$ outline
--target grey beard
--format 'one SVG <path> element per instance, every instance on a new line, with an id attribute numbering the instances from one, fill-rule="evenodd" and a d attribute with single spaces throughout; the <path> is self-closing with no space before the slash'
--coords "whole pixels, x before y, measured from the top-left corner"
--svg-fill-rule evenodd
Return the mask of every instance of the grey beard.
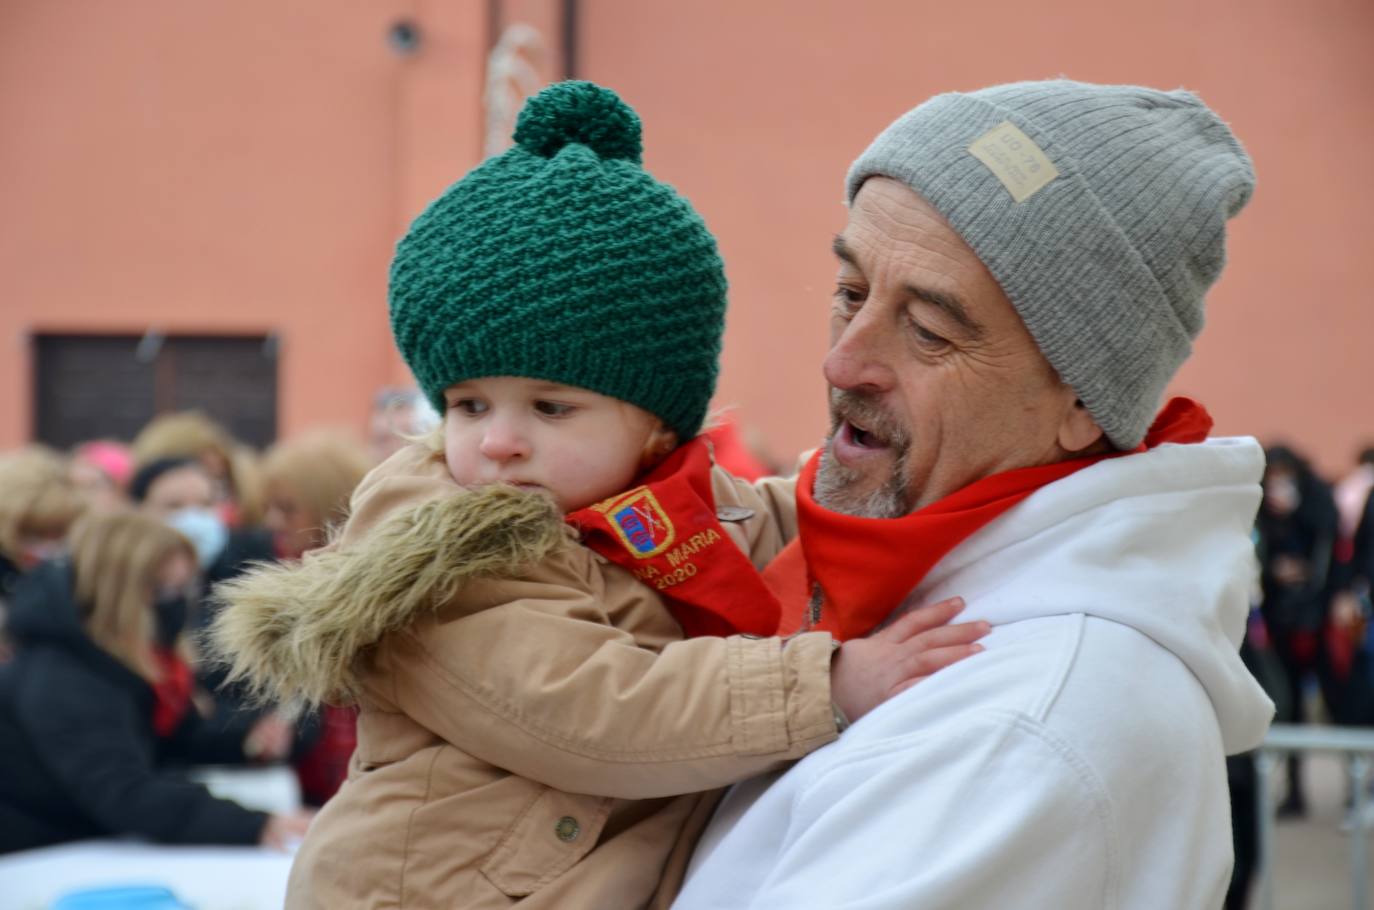
<path id="1" fill-rule="evenodd" d="M 831 389 L 832 432 L 823 449 L 814 487 L 814 497 L 819 504 L 831 510 L 858 517 L 877 518 L 894 518 L 909 514 L 914 504 L 907 461 L 910 448 L 910 435 L 869 396 L 862 393 Z M 845 467 L 834 459 L 832 449 L 834 431 L 845 418 L 858 418 L 860 424 L 876 432 L 891 445 L 898 465 L 892 477 L 878 489 L 866 494 L 857 493 L 854 488 L 862 479 L 859 474 Z"/>

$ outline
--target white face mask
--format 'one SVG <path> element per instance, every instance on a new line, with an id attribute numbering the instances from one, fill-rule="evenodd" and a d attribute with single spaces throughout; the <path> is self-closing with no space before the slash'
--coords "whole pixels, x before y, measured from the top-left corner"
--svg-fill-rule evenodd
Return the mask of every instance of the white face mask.
<path id="1" fill-rule="evenodd" d="M 166 519 L 167 524 L 179 531 L 190 540 L 196 552 L 199 565 L 202 571 L 212 565 L 223 551 L 228 542 L 229 532 L 225 523 L 214 511 L 194 507 L 180 510 L 174 513 Z"/>

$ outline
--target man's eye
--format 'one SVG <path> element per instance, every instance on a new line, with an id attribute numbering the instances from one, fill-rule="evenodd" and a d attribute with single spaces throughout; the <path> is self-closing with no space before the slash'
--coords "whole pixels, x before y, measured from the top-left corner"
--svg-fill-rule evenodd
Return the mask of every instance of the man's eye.
<path id="1" fill-rule="evenodd" d="M 949 344 L 948 340 L 930 331 L 913 319 L 911 325 L 919 343 L 926 347 L 933 348 L 938 348 L 946 346 Z"/>
<path id="2" fill-rule="evenodd" d="M 478 399 L 466 398 L 455 399 L 450 405 L 450 409 L 469 416 L 477 416 L 483 414 L 489 409 L 489 405 L 485 402 Z"/>
<path id="3" fill-rule="evenodd" d="M 572 413 L 575 408 L 571 405 L 550 401 L 540 400 L 535 402 L 534 406 L 536 411 L 543 416 L 552 417 L 562 417 Z"/>
<path id="4" fill-rule="evenodd" d="M 844 316 L 852 316 L 862 305 L 865 299 L 865 293 L 854 288 L 841 285 L 836 288 L 833 297 L 835 309 Z"/>

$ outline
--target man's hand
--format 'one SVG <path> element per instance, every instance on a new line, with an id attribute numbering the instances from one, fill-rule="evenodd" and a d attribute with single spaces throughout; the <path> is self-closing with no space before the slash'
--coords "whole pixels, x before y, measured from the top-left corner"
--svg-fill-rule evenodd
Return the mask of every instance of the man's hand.
<path id="1" fill-rule="evenodd" d="M 847 641 L 837 651 L 831 665 L 832 700 L 850 721 L 854 721 L 884 701 L 938 670 L 983 650 L 975 641 L 990 632 L 991 625 L 982 621 L 948 625 L 964 606 L 963 600 L 957 597 L 912 610 L 887 627 L 866 638 Z"/>
<path id="2" fill-rule="evenodd" d="M 270 816 L 260 836 L 259 845 L 281 851 L 293 850 L 304 836 L 315 814 L 312 810 L 301 809 L 289 814 L 275 814 Z"/>

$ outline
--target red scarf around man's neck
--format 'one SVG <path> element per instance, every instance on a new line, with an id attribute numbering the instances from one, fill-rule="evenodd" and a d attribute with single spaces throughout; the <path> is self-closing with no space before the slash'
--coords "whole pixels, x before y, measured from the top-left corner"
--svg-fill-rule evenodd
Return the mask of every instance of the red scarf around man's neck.
<path id="1" fill-rule="evenodd" d="M 814 501 L 813 488 L 820 455 L 819 450 L 804 466 L 797 481 L 799 535 L 764 571 L 764 580 L 781 602 L 782 618 L 777 633 L 787 635 L 803 629 L 829 631 L 840 641 L 867 635 L 893 611 L 940 559 L 972 534 L 1040 488 L 1105 459 L 1129 453 L 1112 453 L 1005 472 L 989 476 L 903 517 L 888 519 L 859 518 L 828 510 Z M 1214 421 L 1201 405 L 1187 398 L 1173 398 L 1162 409 L 1136 453 L 1163 443 L 1195 443 L 1204 441 Z"/>

